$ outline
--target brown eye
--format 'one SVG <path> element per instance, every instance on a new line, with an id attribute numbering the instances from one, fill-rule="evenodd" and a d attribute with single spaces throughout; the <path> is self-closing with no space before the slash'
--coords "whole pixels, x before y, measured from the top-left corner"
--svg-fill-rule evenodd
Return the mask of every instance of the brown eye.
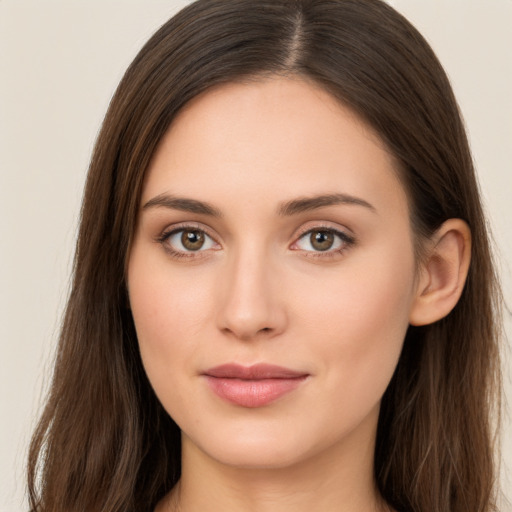
<path id="1" fill-rule="evenodd" d="M 343 251 L 347 248 L 354 244 L 355 241 L 353 237 L 339 230 L 319 227 L 306 232 L 293 244 L 292 249 L 299 250 L 311 253 L 322 253 L 331 254 Z"/>
<path id="2" fill-rule="evenodd" d="M 180 229 L 177 229 L 167 234 L 165 234 L 160 238 L 160 242 L 166 247 L 166 249 L 176 254 L 199 253 L 212 249 L 218 249 L 219 245 L 206 233 L 203 230 L 194 228 L 184 228 Z"/>
<path id="3" fill-rule="evenodd" d="M 335 238 L 334 233 L 329 231 L 314 231 L 310 233 L 310 241 L 311 245 L 315 250 L 320 251 L 325 251 L 331 249 L 334 244 Z"/>
<path id="4" fill-rule="evenodd" d="M 190 251 L 196 251 L 202 248 L 205 242 L 205 236 L 203 232 L 194 230 L 195 231 L 183 231 L 181 237 L 181 242 L 184 248 Z"/>

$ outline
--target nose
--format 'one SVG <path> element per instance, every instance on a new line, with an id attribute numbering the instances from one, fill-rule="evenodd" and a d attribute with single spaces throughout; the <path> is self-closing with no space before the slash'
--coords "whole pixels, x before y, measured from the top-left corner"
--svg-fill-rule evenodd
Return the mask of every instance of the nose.
<path id="1" fill-rule="evenodd" d="M 279 271 L 269 258 L 260 253 L 248 251 L 233 257 L 233 261 L 226 263 L 226 267 L 221 278 L 222 282 L 219 287 L 218 316 L 218 327 L 224 333 L 245 341 L 261 338 L 272 338 L 283 332 L 286 328 L 287 318 L 284 303 L 283 285 Z"/>

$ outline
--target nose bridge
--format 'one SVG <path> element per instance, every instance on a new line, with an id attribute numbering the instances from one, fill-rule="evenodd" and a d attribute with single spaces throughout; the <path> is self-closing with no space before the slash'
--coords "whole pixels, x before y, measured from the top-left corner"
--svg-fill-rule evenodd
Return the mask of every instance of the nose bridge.
<path id="1" fill-rule="evenodd" d="M 268 252 L 261 244 L 249 243 L 235 250 L 227 259 L 222 278 L 222 300 L 220 304 L 219 319 L 219 326 L 222 331 L 231 333 L 240 339 L 250 339 L 263 335 L 269 336 L 277 334 L 283 330 L 286 322 L 284 308 L 278 296 L 278 270 Z"/>

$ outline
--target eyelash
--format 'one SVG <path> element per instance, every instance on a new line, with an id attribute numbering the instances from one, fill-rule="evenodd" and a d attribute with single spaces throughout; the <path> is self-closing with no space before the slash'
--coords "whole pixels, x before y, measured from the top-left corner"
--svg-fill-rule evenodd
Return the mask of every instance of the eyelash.
<path id="1" fill-rule="evenodd" d="M 176 259 L 194 258 L 196 259 L 204 257 L 201 253 L 206 252 L 201 250 L 195 251 L 180 251 L 173 249 L 171 245 L 167 243 L 170 237 L 181 232 L 192 231 L 202 233 L 215 242 L 215 240 L 202 226 L 192 224 L 182 225 L 166 230 L 156 239 L 171 256 Z"/>
<path id="2" fill-rule="evenodd" d="M 293 245 L 295 245 L 301 240 L 315 232 L 329 233 L 338 238 L 341 242 L 341 247 L 334 249 L 329 249 L 325 251 L 303 251 L 306 257 L 311 258 L 315 258 L 330 259 L 338 257 L 354 245 L 355 245 L 356 241 L 355 237 L 349 235 L 345 232 L 341 231 L 330 226 L 317 225 L 302 232 L 297 238 Z M 296 251 L 301 249 L 292 249 Z"/>
<path id="3" fill-rule="evenodd" d="M 329 249 L 324 251 L 303 251 L 306 257 L 328 259 L 338 257 L 357 242 L 353 236 L 329 226 L 324 226 L 320 225 L 303 231 L 297 238 L 293 245 L 295 245 L 306 236 L 316 232 L 322 232 L 331 234 L 338 238 L 341 242 L 341 247 L 334 250 Z M 213 237 L 202 227 L 198 225 L 189 224 L 183 225 L 166 230 L 156 239 L 172 257 L 176 259 L 193 258 L 197 259 L 203 257 L 202 253 L 206 252 L 206 250 L 190 251 L 180 251 L 173 249 L 168 242 L 170 237 L 181 232 L 190 231 L 195 231 L 203 234 L 212 240 L 217 243 Z M 295 251 L 301 249 L 291 249 Z"/>

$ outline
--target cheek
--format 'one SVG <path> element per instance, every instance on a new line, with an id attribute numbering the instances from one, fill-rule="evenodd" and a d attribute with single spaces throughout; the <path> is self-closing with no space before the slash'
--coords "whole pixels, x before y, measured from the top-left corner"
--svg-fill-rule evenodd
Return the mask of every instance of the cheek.
<path id="1" fill-rule="evenodd" d="M 374 252 L 370 257 L 359 259 L 355 265 L 347 264 L 322 287 L 307 286 L 309 293 L 302 296 L 296 317 L 303 318 L 303 329 L 309 333 L 308 338 L 314 340 L 316 353 L 322 354 L 329 386 L 335 394 L 341 389 L 345 390 L 343 397 L 357 408 L 359 403 L 378 401 L 387 386 L 397 364 L 408 325 L 409 313 L 413 295 L 414 266 L 412 252 L 407 254 L 387 254 Z"/>
<path id="2" fill-rule="evenodd" d="M 139 336 L 139 341 L 149 344 L 162 345 L 162 349 L 167 345 L 172 344 L 173 340 L 184 336 L 193 337 L 203 323 L 204 310 L 207 300 L 204 290 L 191 291 L 191 290 L 180 291 L 179 282 L 164 280 L 152 280 L 150 276 L 146 275 L 139 285 L 130 286 L 130 299 L 132 311 Z"/>
<path id="3" fill-rule="evenodd" d="M 177 339 L 183 339 L 184 334 L 189 337 L 197 333 L 204 322 L 205 312 L 211 301 L 208 286 L 197 286 L 200 282 L 204 283 L 209 273 L 197 267 L 187 273 L 169 264 L 167 257 L 153 247 L 143 241 L 136 240 L 131 253 L 128 269 L 129 297 L 140 345 L 149 348 L 153 345 L 156 351 L 181 345 L 173 342 Z"/>
<path id="4" fill-rule="evenodd" d="M 137 334 L 142 361 L 148 377 L 160 400 L 169 411 L 169 405 L 190 399 L 183 395 L 182 379 L 193 376 L 196 369 L 197 353 L 205 348 L 200 346 L 199 337 L 206 320 L 209 301 L 208 287 L 200 287 L 190 281 L 183 273 L 170 273 L 170 266 L 144 249 L 135 247 L 131 255 L 128 274 L 130 304 Z"/>

